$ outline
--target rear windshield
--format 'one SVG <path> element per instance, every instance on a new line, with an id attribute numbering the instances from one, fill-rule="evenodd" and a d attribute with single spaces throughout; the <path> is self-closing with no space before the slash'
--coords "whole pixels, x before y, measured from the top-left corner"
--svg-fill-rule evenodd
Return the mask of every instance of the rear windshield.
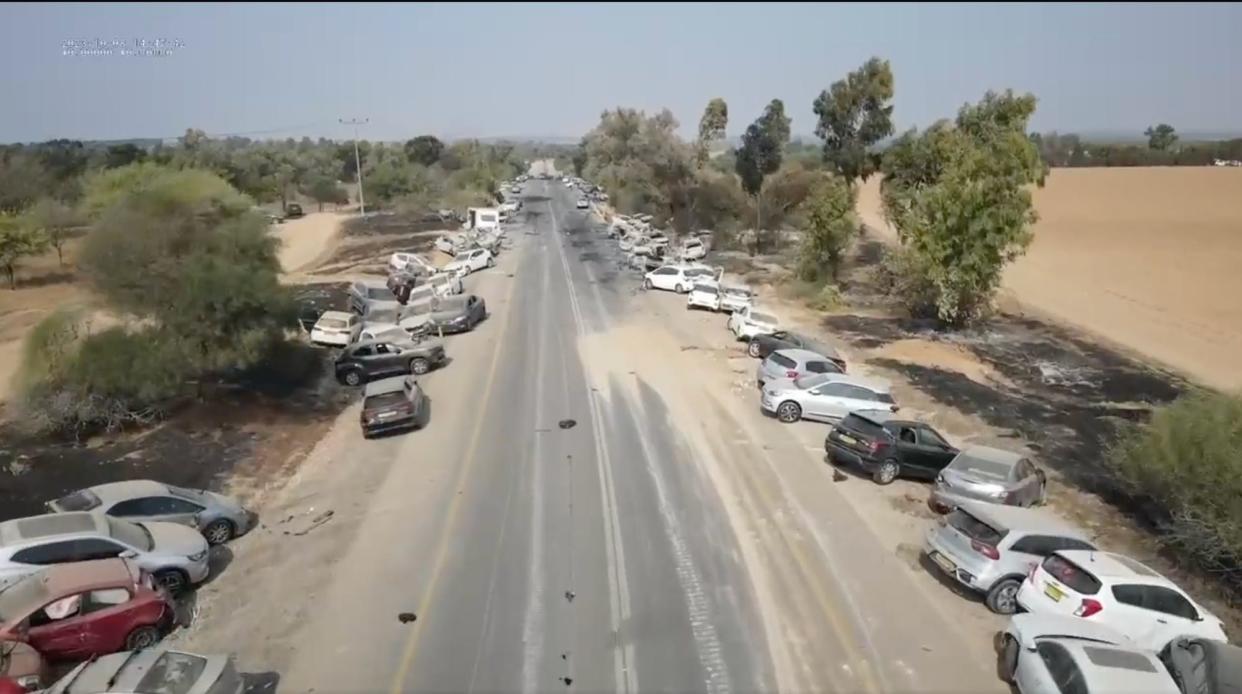
<path id="1" fill-rule="evenodd" d="M 109 527 L 109 535 L 127 545 L 146 551 L 152 550 L 154 543 L 150 533 L 142 525 L 118 519 L 107 517 L 106 520 Z"/>
<path id="2" fill-rule="evenodd" d="M 777 324 L 777 319 L 770 314 L 758 312 L 753 312 L 750 314 L 753 321 L 772 324 Z"/>
<path id="3" fill-rule="evenodd" d="M 866 436 L 874 438 L 882 436 L 883 432 L 883 427 L 879 424 L 855 414 L 849 414 L 841 421 L 841 427 Z"/>
<path id="4" fill-rule="evenodd" d="M 1101 589 L 1101 583 L 1097 578 L 1071 561 L 1056 554 L 1052 554 L 1045 559 L 1042 566 L 1045 571 L 1065 585 L 1081 594 L 1094 595 Z"/>
<path id="5" fill-rule="evenodd" d="M 369 287 L 367 291 L 368 298 L 374 300 L 395 300 L 395 295 L 386 287 Z"/>
<path id="6" fill-rule="evenodd" d="M 718 295 L 718 288 L 712 285 L 700 284 L 696 284 L 694 288 L 696 292 L 705 293 L 713 295 Z"/>
<path id="7" fill-rule="evenodd" d="M 685 275 L 688 277 L 710 276 L 714 274 L 712 270 L 704 268 L 693 268 L 685 270 Z"/>
<path id="8" fill-rule="evenodd" d="M 89 490 L 80 490 L 60 498 L 56 502 L 58 508 L 62 511 L 74 512 L 77 511 L 87 511 L 99 506 L 100 500 L 94 493 Z"/>
<path id="9" fill-rule="evenodd" d="M 364 404 L 364 409 L 377 409 L 401 404 L 406 401 L 404 394 L 400 392 L 386 393 L 367 397 Z"/>
<path id="10" fill-rule="evenodd" d="M 348 324 L 343 320 L 335 318 L 322 318 L 318 321 L 321 327 L 333 329 L 344 329 Z"/>
<path id="11" fill-rule="evenodd" d="M 192 689 L 205 669 L 207 662 L 206 658 L 179 652 L 165 652 L 155 661 L 136 686 L 134 691 L 147 692 L 154 694 L 185 694 Z"/>
<path id="12" fill-rule="evenodd" d="M 723 291 L 728 295 L 738 297 L 749 297 L 751 293 L 748 289 L 736 287 L 725 287 Z"/>
<path id="13" fill-rule="evenodd" d="M 1008 479 L 1011 466 L 1005 463 L 985 459 L 967 455 L 962 453 L 952 463 L 953 467 L 982 476 L 1002 480 Z"/>
<path id="14" fill-rule="evenodd" d="M 793 360 L 779 353 L 774 353 L 770 355 L 770 360 L 775 364 L 788 369 L 796 368 L 796 362 Z"/>
<path id="15" fill-rule="evenodd" d="M 948 524 L 970 538 L 994 546 L 1003 538 L 1004 534 L 964 510 L 959 508 L 950 513 L 947 520 Z"/>
<path id="16" fill-rule="evenodd" d="M 882 403 L 887 404 L 896 404 L 890 393 L 875 393 L 873 392 L 875 400 Z"/>

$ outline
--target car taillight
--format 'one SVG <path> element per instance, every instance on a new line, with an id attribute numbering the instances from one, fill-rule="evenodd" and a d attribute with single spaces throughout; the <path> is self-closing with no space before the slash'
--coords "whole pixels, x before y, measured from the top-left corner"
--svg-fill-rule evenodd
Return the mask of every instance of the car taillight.
<path id="1" fill-rule="evenodd" d="M 1075 610 L 1074 615 L 1085 618 L 1090 617 L 1100 612 L 1103 608 L 1101 603 L 1094 599 L 1088 598 L 1084 598 L 1080 606 Z"/>
<path id="2" fill-rule="evenodd" d="M 886 443 L 876 440 L 878 441 L 873 441 L 868 445 L 868 449 L 871 454 L 877 454 L 881 450 L 886 447 Z"/>
<path id="3" fill-rule="evenodd" d="M 795 370 L 786 370 L 786 377 L 791 379 L 799 377 L 799 372 Z"/>
<path id="4" fill-rule="evenodd" d="M 982 542 L 981 541 L 972 539 L 971 544 L 972 549 L 977 552 L 994 560 L 998 560 L 1000 557 L 999 553 L 996 547 Z"/>
<path id="5" fill-rule="evenodd" d="M 1028 571 L 1027 577 L 1033 582 L 1034 575 L 1038 568 L 1039 564 L 1037 563 L 1032 563 Z"/>

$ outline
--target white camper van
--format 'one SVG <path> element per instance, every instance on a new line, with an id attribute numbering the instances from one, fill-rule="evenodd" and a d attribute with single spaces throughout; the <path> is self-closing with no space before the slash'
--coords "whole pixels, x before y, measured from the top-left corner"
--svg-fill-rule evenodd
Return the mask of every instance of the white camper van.
<path id="1" fill-rule="evenodd" d="M 488 231 L 499 230 L 501 224 L 499 210 L 493 207 L 481 208 L 470 207 L 467 211 L 467 228 L 479 231 Z"/>

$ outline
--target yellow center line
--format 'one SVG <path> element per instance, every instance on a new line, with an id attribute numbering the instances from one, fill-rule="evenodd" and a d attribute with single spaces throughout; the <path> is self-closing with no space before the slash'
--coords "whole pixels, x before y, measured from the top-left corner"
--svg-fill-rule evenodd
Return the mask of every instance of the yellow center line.
<path id="1" fill-rule="evenodd" d="M 420 636 L 427 621 L 425 615 L 438 586 L 443 571 L 450 539 L 454 535 L 464 494 L 453 494 L 446 514 L 447 522 L 435 549 L 431 578 L 422 598 L 418 601 L 416 614 L 419 618 L 408 638 L 390 688 L 391 694 L 400 694 L 405 691 L 404 684 L 415 659 Z M 505 321 L 496 339 L 493 356 L 482 392 L 482 396 L 485 400 L 494 385 L 502 345 L 512 323 L 513 305 L 511 299 L 517 282 L 511 282 L 506 301 Z M 465 455 L 465 461 L 460 467 L 453 489 L 462 490 L 476 462 L 478 448 L 487 418 L 479 416 L 476 421 Z M 524 244 L 522 254 L 527 252 Z"/>

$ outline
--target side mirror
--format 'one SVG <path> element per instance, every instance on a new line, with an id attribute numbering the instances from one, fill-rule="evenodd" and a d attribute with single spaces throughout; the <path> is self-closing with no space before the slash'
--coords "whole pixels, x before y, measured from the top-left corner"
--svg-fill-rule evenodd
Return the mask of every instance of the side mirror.
<path id="1" fill-rule="evenodd" d="M 120 558 L 127 559 L 133 559 L 137 558 L 138 554 L 135 550 L 123 550 L 119 555 Z"/>

